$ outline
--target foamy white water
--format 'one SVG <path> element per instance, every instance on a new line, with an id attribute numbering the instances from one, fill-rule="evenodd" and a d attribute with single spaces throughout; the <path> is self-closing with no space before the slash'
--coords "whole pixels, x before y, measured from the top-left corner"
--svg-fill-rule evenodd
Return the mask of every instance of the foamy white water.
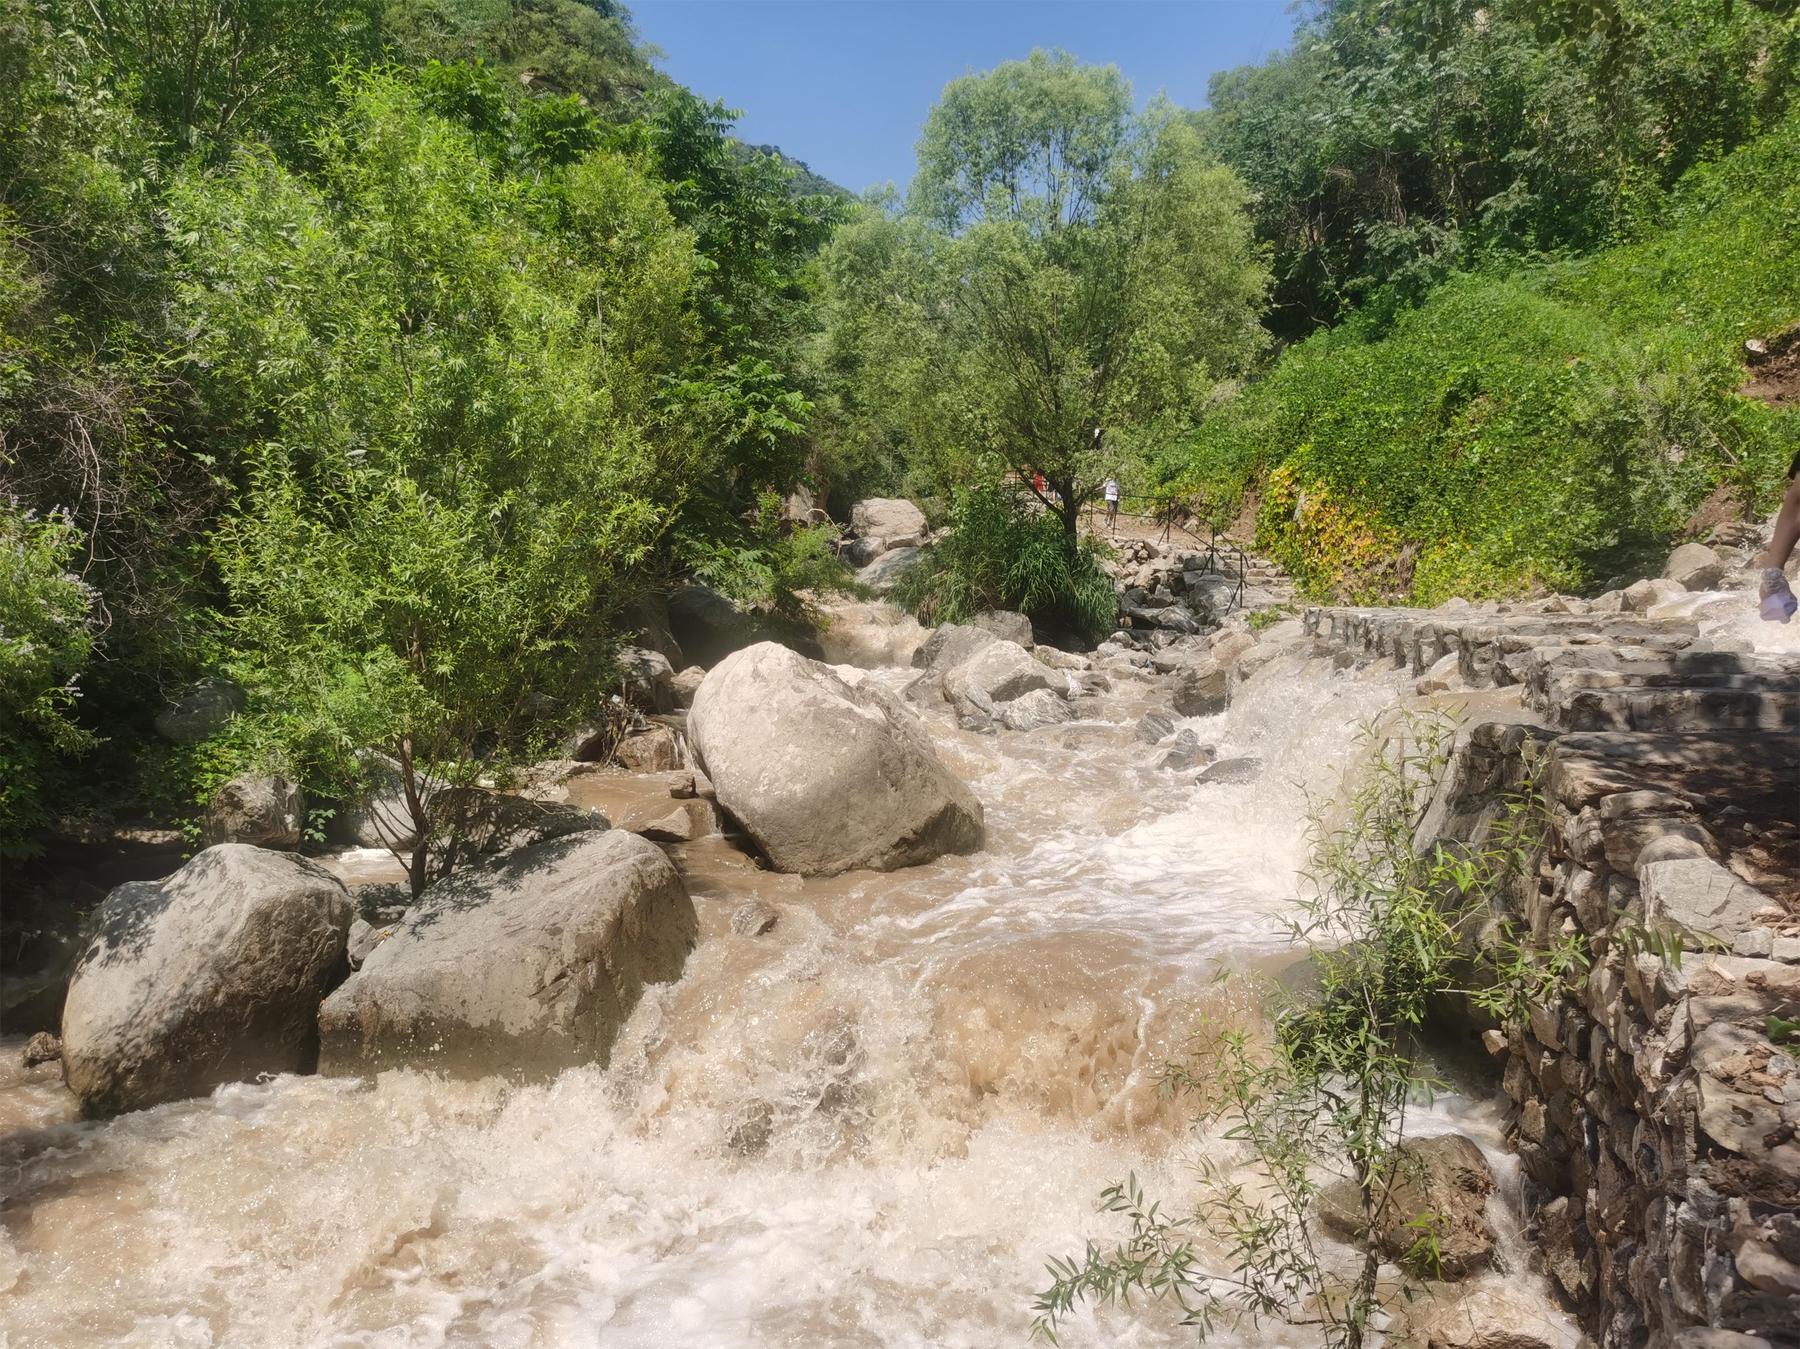
<path id="1" fill-rule="evenodd" d="M 1265 761 L 1255 784 L 1204 787 L 1145 766 L 1157 757 L 1130 729 L 1142 706 L 1128 687 L 1104 703 L 1104 718 L 1031 733 L 978 737 L 932 721 L 946 756 L 986 802 L 990 850 L 902 872 L 803 882 L 762 873 L 714 842 L 683 856 L 705 935 L 680 984 L 652 991 L 634 1015 L 611 1064 L 522 1090 L 391 1072 L 372 1083 L 288 1077 L 101 1123 L 75 1123 L 53 1074 L 0 1060 L 0 1345 L 25 1346 L 653 1346 L 987 1346 L 1024 1343 L 1046 1260 L 1112 1230 L 1092 1212 L 1098 1191 L 1132 1173 L 1173 1202 L 1192 1194 L 1191 1148 L 1181 1109 L 1157 1091 L 1158 1075 L 1198 1028 L 1259 1017 L 1246 986 L 1215 981 L 1220 970 L 1272 969 L 1291 959 L 1275 917 L 1296 886 L 1306 792 L 1328 793 L 1352 757 L 1356 723 L 1392 704 L 1397 686 L 1292 663 L 1251 688 L 1227 716 L 1192 722 L 1221 752 Z M 1192 1342 L 1152 1303 L 1077 1319 L 1064 1343 L 1134 1347 Z M 731 935 L 729 910 L 752 892 L 780 908 L 781 924 L 762 939 Z M 1499 1129 L 1478 1104 L 1445 1102 L 1446 1114 L 1493 1146 Z M 1284 1344 L 1296 1337 L 1270 1326 L 1240 1332 L 1235 1343 Z"/>

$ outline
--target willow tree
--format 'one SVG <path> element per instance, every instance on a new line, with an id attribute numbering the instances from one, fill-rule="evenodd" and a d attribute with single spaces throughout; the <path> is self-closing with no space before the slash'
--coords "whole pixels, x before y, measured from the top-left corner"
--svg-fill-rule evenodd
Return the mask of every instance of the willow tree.
<path id="1" fill-rule="evenodd" d="M 894 249 L 872 249 L 865 234 L 846 237 L 861 257 L 902 255 L 914 301 L 899 309 L 915 407 L 895 418 L 927 423 L 952 454 L 998 461 L 1028 483 L 1042 475 L 1044 505 L 1058 514 L 1073 545 L 1081 509 L 1131 446 L 1196 416 L 1220 381 L 1240 373 L 1264 341 L 1257 317 L 1269 276 L 1251 236 L 1246 191 L 1231 171 L 1209 160 L 1188 120 L 1163 100 L 1136 114 L 1129 86 L 1115 67 L 1083 66 L 1065 54 L 1039 53 L 951 83 L 927 120 L 919 149 L 919 169 L 900 220 L 890 223 Z M 894 286 L 865 287 L 870 302 L 895 315 Z"/>

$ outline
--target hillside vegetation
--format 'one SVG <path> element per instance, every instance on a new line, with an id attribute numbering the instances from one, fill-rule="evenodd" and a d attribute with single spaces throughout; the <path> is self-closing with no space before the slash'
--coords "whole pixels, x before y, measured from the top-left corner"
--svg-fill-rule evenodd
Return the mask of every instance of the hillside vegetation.
<path id="1" fill-rule="evenodd" d="M 1282 57 L 1219 77 L 1201 123 L 1213 148 L 1259 193 L 1251 212 L 1274 262 L 1269 327 L 1295 344 L 1159 451 L 1152 473 L 1160 493 L 1181 495 L 1220 524 L 1254 515 L 1255 540 L 1316 594 L 1421 601 L 1598 584 L 1669 540 L 1710 495 L 1720 513 L 1768 509 L 1800 435 L 1795 418 L 1741 397 L 1746 338 L 1778 339 L 1800 319 L 1795 249 L 1800 126 L 1789 113 L 1800 34 L 1792 5 L 1457 3 L 1358 0 L 1321 7 Z"/>
<path id="2" fill-rule="evenodd" d="M 1173 484 L 1228 520 L 1254 498 L 1256 542 L 1321 593 L 1400 596 L 1428 604 L 1452 595 L 1505 594 L 1537 585 L 1580 588 L 1625 569 L 1635 549 L 1661 547 L 1716 488 L 1744 508 L 1769 508 L 1800 441 L 1800 419 L 1742 395 L 1745 340 L 1783 333 L 1800 319 L 1800 118 L 1684 179 L 1660 223 L 1641 239 L 1572 261 L 1482 270 L 1447 280 L 1416 307 L 1388 316 L 1361 315 L 1297 344 L 1266 375 L 1202 421 L 1190 446 L 1164 463 Z"/>

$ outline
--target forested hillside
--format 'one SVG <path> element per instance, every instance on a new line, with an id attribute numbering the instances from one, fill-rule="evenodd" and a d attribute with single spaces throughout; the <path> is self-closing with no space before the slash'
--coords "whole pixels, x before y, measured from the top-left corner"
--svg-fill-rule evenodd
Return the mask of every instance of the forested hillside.
<path id="1" fill-rule="evenodd" d="M 178 817 L 223 776 L 262 761 L 327 794 L 351 795 L 365 745 L 443 767 L 556 731 L 605 700 L 611 656 L 633 606 L 670 574 L 699 570 L 754 601 L 781 601 L 819 542 L 780 536 L 758 511 L 799 475 L 808 402 L 795 353 L 811 322 L 803 273 L 841 208 L 795 189 L 795 170 L 729 139 L 730 118 L 653 73 L 619 7 L 548 0 L 492 5 L 51 6 L 6 0 L 0 26 L 0 525 L 12 564 L 0 573 L 0 851 L 27 850 L 53 815 L 149 805 Z M 225 735 L 182 749 L 157 742 L 148 725 L 166 700 L 201 676 L 228 678 L 242 707 Z"/>
<path id="2" fill-rule="evenodd" d="M 29 851 L 54 819 L 113 809 L 179 819 L 226 776 L 276 765 L 328 800 L 355 796 L 370 746 L 452 776 L 537 751 L 603 706 L 643 600 L 697 578 L 788 623 L 808 620 L 802 590 L 848 583 L 823 528 L 783 520 L 782 495 L 808 485 L 839 514 L 857 496 L 904 492 L 953 528 L 897 591 L 926 619 L 1016 607 L 1074 639 L 1101 637 L 1117 617 L 1111 580 L 1078 522 L 1104 481 L 1249 532 L 1314 593 L 1427 600 L 1599 583 L 1688 523 L 1766 509 L 1800 437 L 1795 415 L 1741 395 L 1747 339 L 1778 353 L 1800 319 L 1800 123 L 1792 109 L 1800 26 L 1789 0 L 1338 0 L 1307 7 L 1290 51 L 1216 79 L 1204 111 L 1138 98 L 1121 72 L 1044 52 L 953 82 L 923 120 L 919 175 L 906 194 L 854 203 L 797 164 L 731 138 L 731 117 L 657 73 L 614 0 L 282 0 L 214 9 L 0 0 L 0 536 L 0 855 Z M 236 713 L 224 734 L 176 747 L 150 733 L 168 699 L 210 678 Z"/>
<path id="3" fill-rule="evenodd" d="M 1346 3 L 1324 7 L 1286 56 L 1217 78 L 1203 123 L 1209 142 L 1258 193 L 1252 213 L 1273 260 L 1270 330 L 1299 343 L 1159 458 L 1160 481 L 1221 521 L 1254 511 L 1256 540 L 1318 593 L 1436 599 L 1599 583 L 1666 542 L 1714 494 L 1712 517 L 1770 508 L 1800 437 L 1797 419 L 1740 396 L 1747 339 L 1781 340 L 1800 320 L 1799 125 L 1791 113 L 1800 38 L 1793 5 L 1684 2 L 1648 5 Z"/>

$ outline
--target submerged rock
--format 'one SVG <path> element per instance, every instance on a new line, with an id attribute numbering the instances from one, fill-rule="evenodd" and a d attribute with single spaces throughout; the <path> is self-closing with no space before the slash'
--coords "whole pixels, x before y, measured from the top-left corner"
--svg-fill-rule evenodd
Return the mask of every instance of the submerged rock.
<path id="1" fill-rule="evenodd" d="M 1250 782 L 1258 776 L 1262 767 L 1262 760 L 1253 756 L 1242 756 L 1217 760 L 1202 770 L 1196 777 L 1196 784 L 1217 784 L 1230 785 Z"/>
<path id="2" fill-rule="evenodd" d="M 22 1051 L 22 1065 L 28 1069 L 50 1062 L 60 1060 L 62 1056 L 62 1046 L 58 1037 L 47 1032 L 40 1031 L 31 1036 Z"/>
<path id="3" fill-rule="evenodd" d="M 747 936 L 764 935 L 775 927 L 779 920 L 779 912 L 765 902 L 758 900 L 750 900 L 739 906 L 731 915 L 731 929 L 735 934 Z"/>
<path id="4" fill-rule="evenodd" d="M 88 1115 L 109 1115 L 209 1092 L 219 1085 L 272 1073 L 312 1070 L 318 1050 L 314 1020 L 320 999 L 344 976 L 352 902 L 337 878 L 307 859 L 239 844 L 223 844 L 204 850 L 162 882 L 133 882 L 114 889 L 102 904 L 70 984 L 62 1025 L 65 1079 Z"/>
<path id="5" fill-rule="evenodd" d="M 660 848 L 635 835 L 615 830 L 582 833 L 539 843 L 462 871 L 427 889 L 390 936 L 368 954 L 362 967 L 319 1008 L 320 1062 L 327 1073 L 368 1073 L 399 1066 L 429 1068 L 460 1076 L 546 1077 L 576 1065 L 606 1062 L 616 1035 L 647 985 L 677 979 L 698 936 L 695 912 L 680 878 Z"/>
<path id="6" fill-rule="evenodd" d="M 829 875 L 860 867 L 886 870 L 931 860 L 944 853 L 972 853 L 982 842 L 982 804 L 943 764 L 922 723 L 901 701 L 866 677 L 848 679 L 837 670 L 772 644 L 762 644 L 730 657 L 707 676 L 690 715 L 689 734 L 722 807 L 741 823 L 778 871 Z"/>
<path id="7" fill-rule="evenodd" d="M 1381 1253 L 1392 1260 L 1404 1260 L 1424 1238 L 1436 1239 L 1436 1269 L 1421 1265 L 1422 1272 L 1451 1279 L 1463 1277 L 1490 1263 L 1495 1241 L 1485 1215 L 1486 1199 L 1495 1189 L 1494 1177 L 1478 1146 L 1463 1135 L 1453 1133 L 1406 1141 L 1394 1152 L 1394 1179 L 1374 1236 Z M 1319 1195 L 1320 1217 L 1332 1229 L 1358 1240 L 1364 1238 L 1364 1218 L 1356 1188 L 1347 1180 L 1326 1187 Z"/>

